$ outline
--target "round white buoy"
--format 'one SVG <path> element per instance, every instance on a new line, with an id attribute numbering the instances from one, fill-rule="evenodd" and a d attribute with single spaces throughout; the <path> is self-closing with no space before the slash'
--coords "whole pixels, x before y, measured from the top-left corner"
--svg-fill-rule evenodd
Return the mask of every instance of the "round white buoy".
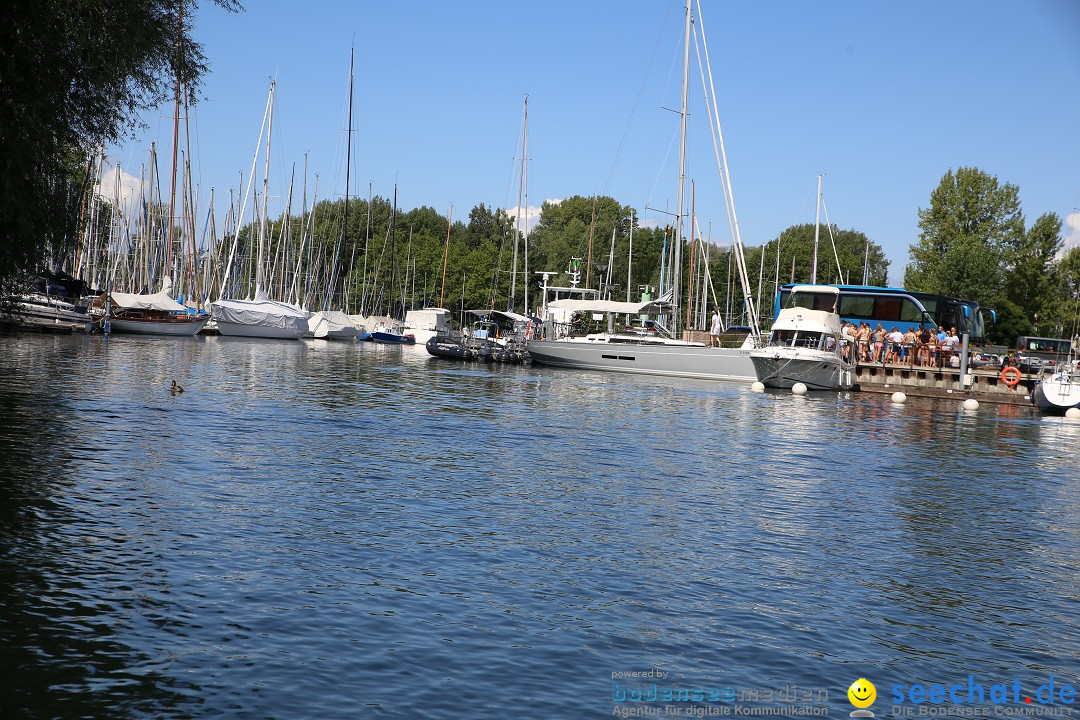
<path id="1" fill-rule="evenodd" d="M 963 406 L 964 410 L 977 410 L 980 405 L 978 401 L 972 398 L 969 398 L 964 401 Z"/>
<path id="2" fill-rule="evenodd" d="M 804 395 L 807 393 L 807 389 L 806 385 L 800 382 L 798 382 L 793 385 L 792 389 L 792 393 L 796 395 Z"/>
<path id="3" fill-rule="evenodd" d="M 756 393 L 764 392 L 765 388 L 764 384 L 759 381 L 755 381 L 751 386 L 752 392 L 758 392 Z"/>
<path id="4" fill-rule="evenodd" d="M 1080 420 L 1080 408 L 1074 407 L 1068 409 L 1065 413 L 1065 417 L 1071 419 L 1076 420 Z"/>
<path id="5" fill-rule="evenodd" d="M 902 404 L 906 402 L 907 398 L 906 394 L 900 391 L 895 391 L 891 396 L 891 402 L 898 404 Z"/>

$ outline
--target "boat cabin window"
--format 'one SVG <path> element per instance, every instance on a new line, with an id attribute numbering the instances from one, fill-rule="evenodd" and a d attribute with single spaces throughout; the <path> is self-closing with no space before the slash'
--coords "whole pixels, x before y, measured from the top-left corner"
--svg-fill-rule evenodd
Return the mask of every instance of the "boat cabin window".
<path id="1" fill-rule="evenodd" d="M 796 292 L 791 294 L 788 307 L 795 307 L 822 311 L 827 312 L 836 312 L 835 306 L 837 295 L 832 293 L 800 292 Z"/>
<path id="2" fill-rule="evenodd" d="M 796 347 L 819 348 L 821 344 L 823 334 L 819 332 L 799 332 L 794 344 Z"/>
<path id="3" fill-rule="evenodd" d="M 769 345 L 775 346 L 790 346 L 795 336 L 795 331 L 776 330 L 772 333 Z"/>

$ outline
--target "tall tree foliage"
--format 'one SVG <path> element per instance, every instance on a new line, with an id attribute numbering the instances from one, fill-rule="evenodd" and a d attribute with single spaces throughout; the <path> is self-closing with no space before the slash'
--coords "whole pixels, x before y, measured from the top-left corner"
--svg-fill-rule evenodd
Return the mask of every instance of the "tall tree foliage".
<path id="1" fill-rule="evenodd" d="M 1062 273 L 1063 261 L 1060 257 L 1062 220 L 1054 213 L 1043 214 L 1027 229 L 1020 204 L 1018 188 L 976 168 L 961 168 L 948 171 L 931 195 L 929 208 L 919 210 L 920 240 L 910 248 L 911 261 L 905 275 L 905 286 L 910 289 L 944 294 L 974 300 L 997 313 L 998 321 L 987 328 L 987 337 L 995 342 L 1010 344 L 1021 334 L 1064 332 L 1068 322 L 1064 315 L 1068 297 L 1067 283 Z"/>
<path id="2" fill-rule="evenodd" d="M 0 283 L 9 283 L 21 273 L 64 255 L 77 227 L 79 202 L 85 186 L 84 158 L 93 148 L 117 140 L 137 124 L 138 113 L 170 99 L 178 76 L 194 102 L 198 81 L 208 68 L 201 47 L 190 38 L 191 18 L 198 5 L 194 0 L 11 0 L 0 5 Z M 231 12 L 240 9 L 238 0 L 212 0 Z M 181 27 L 179 9 L 187 20 Z"/>
<path id="3" fill-rule="evenodd" d="M 958 296 L 991 306 L 998 300 L 1005 278 L 1005 255 L 1021 245 L 1024 237 L 1024 220 L 1016 186 L 1008 183 L 1000 184 L 997 178 L 975 168 L 959 168 L 955 173 L 950 169 L 931 194 L 929 208 L 919 210 L 919 242 L 910 248 L 911 261 L 905 274 L 905 287 L 914 290 Z"/>
<path id="4" fill-rule="evenodd" d="M 529 241 L 531 256 L 530 267 L 540 270 L 565 273 L 572 257 L 582 258 L 581 287 L 598 288 L 610 278 L 612 299 L 625 299 L 627 291 L 627 271 L 630 258 L 632 228 L 633 255 L 629 291 L 635 298 L 641 285 L 659 286 L 664 235 L 664 228 L 641 227 L 634 209 L 606 196 L 591 198 L 576 196 L 557 202 L 544 203 L 538 225 L 530 233 Z M 562 275 L 551 280 L 551 284 L 567 284 L 569 277 Z M 614 251 L 612 259 L 612 240 L 614 235 Z M 601 266 L 606 268 L 601 277 Z"/>
<path id="5" fill-rule="evenodd" d="M 827 226 L 820 229 L 817 263 L 817 281 L 823 283 L 862 284 L 865 266 L 868 285 L 886 285 L 889 263 L 880 245 L 871 241 L 864 233 L 854 230 L 842 230 L 834 225 L 831 229 Z M 749 271 L 756 279 L 760 266 L 760 251 L 764 250 L 765 282 L 772 282 L 778 275 L 779 283 L 810 281 L 815 227 L 812 223 L 789 227 L 760 249 L 752 248 L 748 250 Z M 837 256 L 842 273 L 837 270 Z"/>

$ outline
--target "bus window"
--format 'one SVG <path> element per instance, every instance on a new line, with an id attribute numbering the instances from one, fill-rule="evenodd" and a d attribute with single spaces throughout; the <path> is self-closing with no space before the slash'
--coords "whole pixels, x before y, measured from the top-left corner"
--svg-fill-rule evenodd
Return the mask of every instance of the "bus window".
<path id="1" fill-rule="evenodd" d="M 866 319 L 872 319 L 874 316 L 874 298 L 871 296 L 865 296 L 850 294 L 843 294 L 840 298 L 840 315 L 845 318 Z"/>
<path id="2" fill-rule="evenodd" d="M 896 323 L 900 318 L 901 299 L 896 297 L 877 297 L 874 303 L 874 319 L 880 322 L 889 323 Z"/>
<path id="3" fill-rule="evenodd" d="M 903 298 L 902 303 L 899 321 L 907 323 L 920 324 L 924 322 L 924 318 L 923 311 L 911 299 Z"/>
<path id="4" fill-rule="evenodd" d="M 837 294 L 819 293 L 814 295 L 814 307 L 813 309 L 826 312 L 836 312 Z"/>

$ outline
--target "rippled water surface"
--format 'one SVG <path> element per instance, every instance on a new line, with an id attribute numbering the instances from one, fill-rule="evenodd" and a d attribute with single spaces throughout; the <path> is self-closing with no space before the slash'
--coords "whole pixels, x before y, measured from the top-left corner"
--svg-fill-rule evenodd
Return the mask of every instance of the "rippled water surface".
<path id="1" fill-rule="evenodd" d="M 883 699 L 892 684 L 1017 677 L 1032 690 L 1049 676 L 1080 682 L 1080 425 L 1005 406 L 964 413 L 956 403 L 913 401 L 901 408 L 876 395 L 755 395 L 742 385 L 529 368 L 451 364 L 430 358 L 422 348 L 213 338 L 64 337 L 0 335 L 0 656 L 2 717 L 204 718 L 599 718 L 613 715 L 613 673 L 663 669 L 667 685 L 772 688 L 788 685 L 827 689 L 831 716 L 847 715 L 846 687 L 857 677 L 873 678 Z M 173 378 L 187 391 L 171 396 Z"/>

